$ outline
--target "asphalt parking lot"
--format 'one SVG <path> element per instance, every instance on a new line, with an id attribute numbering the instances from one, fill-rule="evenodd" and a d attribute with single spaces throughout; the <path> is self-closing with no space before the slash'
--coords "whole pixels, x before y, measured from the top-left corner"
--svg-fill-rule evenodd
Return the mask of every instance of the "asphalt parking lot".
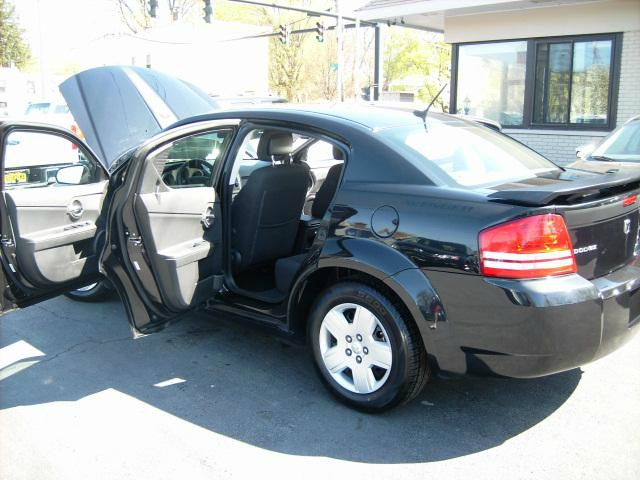
<path id="1" fill-rule="evenodd" d="M 380 416 L 364 415 L 335 403 L 317 379 L 306 351 L 243 325 L 197 313 L 159 333 L 133 341 L 121 306 L 117 300 L 91 306 L 60 298 L 0 318 L 0 479 L 65 479 L 274 478 L 550 478 L 639 479 L 640 471 L 640 336 L 616 353 L 592 365 L 547 378 L 524 381 L 474 377 L 438 376 L 414 403 Z"/>

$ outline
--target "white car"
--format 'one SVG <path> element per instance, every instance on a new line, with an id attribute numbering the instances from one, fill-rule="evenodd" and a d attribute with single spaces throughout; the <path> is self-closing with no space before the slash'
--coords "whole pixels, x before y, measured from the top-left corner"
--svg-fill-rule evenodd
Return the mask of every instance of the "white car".
<path id="1" fill-rule="evenodd" d="M 605 172 L 613 169 L 636 168 L 640 167 L 640 115 L 630 119 L 623 125 L 612 132 L 599 143 L 584 146 L 576 148 L 576 154 L 580 159 L 574 163 L 569 167 L 589 170 Z"/>

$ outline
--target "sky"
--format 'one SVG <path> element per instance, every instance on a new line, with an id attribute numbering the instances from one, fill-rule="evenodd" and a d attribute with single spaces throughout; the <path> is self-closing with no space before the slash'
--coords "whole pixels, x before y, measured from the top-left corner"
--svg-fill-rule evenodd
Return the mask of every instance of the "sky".
<path id="1" fill-rule="evenodd" d="M 113 52 L 113 45 L 127 45 L 126 37 L 122 37 L 121 43 L 115 42 L 115 37 L 122 33 L 130 34 L 121 23 L 114 0 L 11 0 L 15 6 L 20 25 L 24 28 L 26 38 L 31 47 L 34 61 L 27 71 L 34 78 L 40 97 L 57 96 L 57 85 L 65 78 L 77 71 L 93 66 L 109 63 L 131 63 L 134 59 L 129 52 Z M 342 0 L 342 5 L 345 12 L 363 4 L 367 0 Z M 161 0 L 159 12 L 160 17 L 167 15 L 166 2 Z M 137 64 L 144 64 L 143 55 L 138 52 Z M 200 31 L 204 23 L 197 26 Z M 304 1 L 300 0 L 300 6 L 304 5 Z"/>
<path id="2" fill-rule="evenodd" d="M 37 85 L 42 99 L 51 95 L 61 78 L 68 76 L 64 68 L 71 69 L 72 65 L 70 61 L 78 51 L 85 49 L 98 39 L 121 29 L 119 20 L 110 0 L 10 0 L 16 8 L 19 23 L 25 32 L 25 38 L 30 45 L 34 61 L 26 71 L 37 78 Z"/>
<path id="3" fill-rule="evenodd" d="M 91 42 L 103 36 L 120 30 L 120 23 L 112 2 L 108 0 L 12 0 L 16 8 L 20 24 L 25 30 L 25 34 L 35 56 L 39 58 L 44 55 L 45 59 L 55 59 L 67 55 L 69 51 Z"/>
<path id="4" fill-rule="evenodd" d="M 26 37 L 30 44 L 35 57 L 43 60 L 45 66 L 49 66 L 67 58 L 76 50 L 100 39 L 107 35 L 121 32 L 123 28 L 118 16 L 114 0 L 9 0 L 14 2 L 21 26 L 25 29 Z M 341 0 L 344 11 L 363 5 L 368 0 Z M 160 1 L 160 14 L 164 14 L 164 2 Z"/>

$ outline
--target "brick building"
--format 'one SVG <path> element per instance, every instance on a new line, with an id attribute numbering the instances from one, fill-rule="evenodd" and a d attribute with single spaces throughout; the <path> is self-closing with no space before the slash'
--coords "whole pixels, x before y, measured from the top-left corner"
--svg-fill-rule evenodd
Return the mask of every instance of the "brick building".
<path id="1" fill-rule="evenodd" d="M 377 0 L 370 2 L 358 11 L 361 19 L 398 24 L 444 33 L 445 40 L 452 45 L 451 111 L 493 119 L 502 123 L 505 132 L 560 164 L 565 164 L 574 160 L 576 147 L 598 140 L 633 116 L 640 114 L 640 0 Z"/>

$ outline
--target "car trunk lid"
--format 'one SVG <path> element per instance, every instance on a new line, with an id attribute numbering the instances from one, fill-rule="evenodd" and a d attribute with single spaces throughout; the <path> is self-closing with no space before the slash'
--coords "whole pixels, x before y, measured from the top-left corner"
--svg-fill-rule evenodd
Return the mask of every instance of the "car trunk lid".
<path id="1" fill-rule="evenodd" d="M 639 253 L 638 238 L 640 219 L 639 211 L 640 171 L 615 172 L 603 174 L 595 174 L 588 172 L 569 171 L 561 172 L 556 178 L 544 178 L 540 177 L 513 184 L 502 185 L 494 188 L 495 192 L 489 195 L 490 198 L 501 202 L 539 207 L 553 207 L 556 212 L 563 215 L 571 236 L 579 274 L 589 279 L 605 275 L 630 263 Z"/>

